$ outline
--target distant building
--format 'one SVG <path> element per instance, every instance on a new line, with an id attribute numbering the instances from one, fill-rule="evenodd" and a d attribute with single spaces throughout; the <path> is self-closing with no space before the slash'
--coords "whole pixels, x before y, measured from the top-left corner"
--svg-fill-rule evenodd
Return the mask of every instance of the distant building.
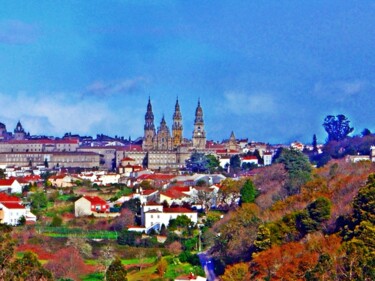
<path id="1" fill-rule="evenodd" d="M 76 217 L 94 215 L 97 213 L 108 213 L 109 211 L 109 207 L 108 203 L 104 200 L 97 196 L 84 196 L 74 202 L 75 215 Z"/>
<path id="2" fill-rule="evenodd" d="M 195 224 L 196 224 L 198 220 L 198 216 L 197 212 L 189 209 L 180 207 L 174 208 L 164 208 L 163 205 L 154 203 L 143 204 L 141 211 L 141 217 L 142 225 L 147 229 L 148 229 L 154 226 L 160 229 L 163 224 L 167 227 L 171 219 L 176 219 L 178 216 L 185 215 Z"/>
<path id="3" fill-rule="evenodd" d="M 26 139 L 26 135 L 27 135 L 20 122 L 19 120 L 18 122 L 15 129 L 14 130 L 14 139 L 17 140 L 22 140 Z"/>
<path id="4" fill-rule="evenodd" d="M 2 192 L 0 192 L 0 223 L 11 225 L 17 225 L 22 217 L 24 217 L 27 223 L 32 223 L 36 221 L 36 216 L 29 211 L 26 207 L 22 205 L 21 201 L 18 197 L 12 196 Z"/>
<path id="5" fill-rule="evenodd" d="M 22 193 L 22 185 L 15 179 L 0 179 L 0 192 L 17 193 Z"/>

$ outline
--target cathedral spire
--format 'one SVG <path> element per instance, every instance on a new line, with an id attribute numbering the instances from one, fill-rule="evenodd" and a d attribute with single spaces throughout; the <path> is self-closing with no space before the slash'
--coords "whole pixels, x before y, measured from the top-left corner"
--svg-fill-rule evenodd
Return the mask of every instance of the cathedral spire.
<path id="1" fill-rule="evenodd" d="M 182 123 L 182 115 L 180 109 L 178 98 L 177 96 L 175 107 L 175 110 L 173 116 L 172 134 L 173 142 L 173 146 L 176 147 L 180 146 L 182 143 L 182 132 L 183 128 Z"/>
<path id="2" fill-rule="evenodd" d="M 151 150 L 153 147 L 153 139 L 155 135 L 154 116 L 152 109 L 151 100 L 149 96 L 145 117 L 144 134 L 144 136 L 142 146 L 144 150 Z"/>
<path id="3" fill-rule="evenodd" d="M 193 135 L 193 147 L 197 149 L 205 149 L 206 143 L 206 137 L 204 127 L 203 115 L 203 111 L 200 103 L 200 99 L 198 99 L 198 103 L 195 114 L 194 128 Z"/>

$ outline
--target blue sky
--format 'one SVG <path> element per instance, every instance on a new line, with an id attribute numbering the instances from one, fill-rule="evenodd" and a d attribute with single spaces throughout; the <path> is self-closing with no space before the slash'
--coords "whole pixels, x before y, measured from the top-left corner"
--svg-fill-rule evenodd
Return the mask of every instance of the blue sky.
<path id="1" fill-rule="evenodd" d="M 184 124 L 184 136 L 191 139 L 196 105 L 199 97 L 203 108 L 208 139 L 219 140 L 229 137 L 232 130 L 238 138 L 275 143 L 286 143 L 296 140 L 311 142 L 314 132 L 323 143 L 326 136 L 322 126 L 325 115 L 346 114 L 358 135 L 365 127 L 375 132 L 374 120 L 375 66 L 375 1 L 367 1 L 140 1 L 12 1 L 2 0 L 0 13 L 0 122 L 5 123 L 8 130 L 13 130 L 19 119 L 29 133 L 61 136 L 66 132 L 93 135 L 100 133 L 136 138 L 143 135 L 144 116 L 148 97 L 151 96 L 157 126 L 164 114 L 170 129 L 175 101 L 179 98 Z"/>

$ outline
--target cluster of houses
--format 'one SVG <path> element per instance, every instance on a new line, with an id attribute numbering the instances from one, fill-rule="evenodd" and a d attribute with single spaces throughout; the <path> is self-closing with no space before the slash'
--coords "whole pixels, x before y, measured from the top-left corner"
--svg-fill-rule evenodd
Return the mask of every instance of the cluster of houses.
<path id="1" fill-rule="evenodd" d="M 15 196 L 10 195 L 4 192 L 0 192 L 0 223 L 11 225 L 19 225 L 21 218 L 25 218 L 25 223 L 34 223 L 36 220 L 36 216 L 30 212 L 30 207 L 24 206 L 20 198 Z"/>
<path id="2" fill-rule="evenodd" d="M 97 196 L 91 196 L 85 195 L 80 198 L 74 203 L 75 215 L 77 217 L 90 215 L 99 217 L 106 216 L 116 216 L 120 213 L 113 213 L 110 211 L 112 207 L 120 205 L 132 199 L 139 199 L 141 206 L 141 226 L 127 226 L 130 231 L 147 232 L 152 229 L 160 230 L 162 226 L 168 227 L 170 220 L 182 215 L 186 215 L 195 225 L 198 221 L 198 214 L 197 210 L 206 208 L 208 206 L 216 206 L 217 195 L 220 187 L 220 183 L 225 177 L 219 174 L 215 175 L 196 174 L 194 175 L 182 175 L 178 176 L 165 174 L 145 174 L 140 176 L 136 180 L 140 183 L 146 181 L 159 189 L 144 189 L 139 186 L 134 193 L 119 198 L 114 202 L 108 202 Z M 198 194 L 204 191 L 206 201 L 200 200 Z M 205 182 L 204 186 L 199 186 L 196 184 Z M 187 204 L 190 208 L 185 207 Z"/>

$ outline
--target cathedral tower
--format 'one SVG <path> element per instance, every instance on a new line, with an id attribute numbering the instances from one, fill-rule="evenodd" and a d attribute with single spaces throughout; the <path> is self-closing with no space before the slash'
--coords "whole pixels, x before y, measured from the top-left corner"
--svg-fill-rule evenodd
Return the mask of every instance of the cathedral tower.
<path id="1" fill-rule="evenodd" d="M 164 116 L 163 117 L 159 126 L 158 129 L 155 141 L 154 149 L 155 149 L 159 151 L 170 150 L 172 149 L 172 140 L 169 129 L 166 123 Z"/>
<path id="2" fill-rule="evenodd" d="M 194 128 L 192 140 L 193 142 L 193 147 L 197 149 L 205 149 L 206 145 L 206 136 L 204 128 L 203 113 L 203 111 L 200 105 L 200 101 L 198 99 L 198 105 L 196 109 L 195 116 Z"/>
<path id="3" fill-rule="evenodd" d="M 176 100 L 175 111 L 173 115 L 172 135 L 173 141 L 173 147 L 177 147 L 181 145 L 182 143 L 182 133 L 183 129 L 182 122 L 182 117 L 179 104 L 178 99 Z"/>
<path id="4" fill-rule="evenodd" d="M 15 129 L 14 130 L 14 139 L 17 140 L 24 140 L 26 137 L 26 133 L 21 124 L 19 120 L 18 122 Z"/>
<path id="5" fill-rule="evenodd" d="M 155 135 L 154 116 L 150 99 L 150 97 L 148 101 L 147 110 L 145 116 L 144 136 L 142 146 L 143 150 L 152 150 L 153 148 L 153 140 Z"/>

